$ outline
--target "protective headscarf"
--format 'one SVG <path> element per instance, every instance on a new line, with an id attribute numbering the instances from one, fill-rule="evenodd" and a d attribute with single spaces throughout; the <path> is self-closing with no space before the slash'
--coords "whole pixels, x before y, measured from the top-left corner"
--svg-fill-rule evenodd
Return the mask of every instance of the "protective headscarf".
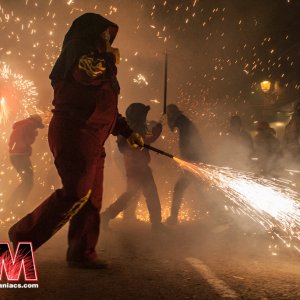
<path id="1" fill-rule="evenodd" d="M 112 44 L 118 32 L 118 26 L 100 15 L 93 13 L 86 13 L 74 20 L 64 39 L 61 53 L 56 62 L 49 77 L 53 81 L 60 79 L 64 79 L 68 76 L 70 71 L 73 67 L 75 62 L 84 54 L 91 50 L 95 50 L 100 47 L 105 48 L 105 40 L 101 36 L 102 33 L 109 28 L 109 42 Z"/>
<path id="2" fill-rule="evenodd" d="M 146 132 L 146 121 L 147 115 L 150 109 L 150 106 L 142 104 L 143 103 L 131 103 L 126 110 L 126 118 L 127 122 L 131 129 L 138 132 L 142 134 Z"/>

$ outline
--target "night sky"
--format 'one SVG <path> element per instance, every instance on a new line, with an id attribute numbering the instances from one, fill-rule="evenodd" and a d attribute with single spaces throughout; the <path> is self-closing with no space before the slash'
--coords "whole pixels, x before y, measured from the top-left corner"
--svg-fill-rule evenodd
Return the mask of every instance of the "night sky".
<path id="1" fill-rule="evenodd" d="M 168 90 L 169 89 L 168 101 L 178 104 L 193 115 L 219 122 L 231 113 L 252 114 L 252 118 L 257 117 L 256 108 L 262 96 L 258 84 L 262 80 L 278 81 L 281 90 L 280 101 L 291 101 L 298 97 L 300 85 L 299 76 L 297 71 L 299 64 L 299 43 L 300 3 L 296 1 L 276 0 L 250 1 L 229 0 L 175 1 L 111 1 L 47 0 L 43 1 L 25 0 L 14 1 L 0 0 L 1 42 L 0 49 L 1 61 L 10 66 L 11 70 L 29 80 L 33 81 L 38 93 L 38 107 L 44 110 L 51 105 L 52 92 L 48 78 L 51 68 L 59 53 L 62 40 L 71 23 L 76 17 L 85 12 L 95 12 L 105 16 L 118 24 L 121 29 L 114 45 L 120 48 L 122 58 L 118 75 L 121 85 L 120 111 L 124 110 L 129 103 L 136 101 L 147 103 L 162 102 L 163 90 L 164 51 L 167 49 L 169 56 Z M 158 113 L 162 105 L 156 103 Z M 2 78 L 1 83 L 6 80 Z"/>

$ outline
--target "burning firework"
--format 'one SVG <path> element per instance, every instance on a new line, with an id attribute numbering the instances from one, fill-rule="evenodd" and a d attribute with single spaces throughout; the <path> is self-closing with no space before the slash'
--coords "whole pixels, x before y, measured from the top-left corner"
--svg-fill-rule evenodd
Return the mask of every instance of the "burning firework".
<path id="1" fill-rule="evenodd" d="M 42 113 L 37 107 L 37 100 L 36 98 L 38 94 L 35 86 L 33 81 L 28 80 L 24 79 L 21 74 L 14 73 L 8 65 L 4 62 L 0 62 L 0 80 L 4 83 L 4 87 L 1 93 L 6 95 L 4 96 L 2 95 L 0 103 L 0 124 L 5 124 L 7 120 L 13 118 L 13 119 L 24 118 L 28 117 L 30 113 L 31 114 Z M 13 116 L 10 115 L 14 112 Z"/>
<path id="2" fill-rule="evenodd" d="M 8 109 L 6 101 L 4 97 L 2 97 L 0 101 L 0 124 L 5 124 L 7 122 L 9 115 L 9 107 Z"/>
<path id="3" fill-rule="evenodd" d="M 173 159 L 183 168 L 191 172 L 215 188 L 222 191 L 229 200 L 233 203 L 232 210 L 246 215 L 279 238 L 287 247 L 291 246 L 292 241 L 296 240 L 300 241 L 300 195 L 287 186 L 287 181 L 282 180 L 268 179 L 255 176 L 255 174 L 248 172 L 244 172 L 228 168 L 202 164 L 197 165 L 183 161 L 177 158 Z M 295 249 L 300 251 L 298 247 L 294 245 Z"/>

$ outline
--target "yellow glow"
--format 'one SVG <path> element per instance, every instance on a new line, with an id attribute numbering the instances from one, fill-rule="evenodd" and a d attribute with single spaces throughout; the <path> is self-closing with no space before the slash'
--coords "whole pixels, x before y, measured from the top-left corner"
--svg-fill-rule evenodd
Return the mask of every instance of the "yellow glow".
<path id="1" fill-rule="evenodd" d="M 265 93 L 269 92 L 271 87 L 271 82 L 266 80 L 267 81 L 262 81 L 260 84 L 261 90 Z"/>

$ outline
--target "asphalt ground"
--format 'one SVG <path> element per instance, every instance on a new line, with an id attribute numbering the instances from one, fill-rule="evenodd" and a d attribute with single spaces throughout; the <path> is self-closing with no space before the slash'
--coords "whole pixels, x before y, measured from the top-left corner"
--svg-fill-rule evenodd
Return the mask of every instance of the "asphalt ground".
<path id="1" fill-rule="evenodd" d="M 111 231 L 102 231 L 97 249 L 99 257 L 108 261 L 110 267 L 106 270 L 96 270 L 74 269 L 69 268 L 65 262 L 67 225 L 35 253 L 39 287 L 34 289 L 14 289 L 4 288 L 0 289 L 0 299 L 186 299 L 300 299 L 300 253 L 292 249 L 281 246 L 279 241 L 272 239 L 271 235 L 258 228 L 249 230 L 246 225 L 242 230 L 238 223 L 220 224 L 207 218 L 199 221 L 182 223 L 174 227 L 168 227 L 166 232 L 153 233 L 149 224 L 137 221 L 125 222 L 120 219 L 111 222 Z M 7 241 L 7 227 L 1 227 L 0 240 Z"/>

